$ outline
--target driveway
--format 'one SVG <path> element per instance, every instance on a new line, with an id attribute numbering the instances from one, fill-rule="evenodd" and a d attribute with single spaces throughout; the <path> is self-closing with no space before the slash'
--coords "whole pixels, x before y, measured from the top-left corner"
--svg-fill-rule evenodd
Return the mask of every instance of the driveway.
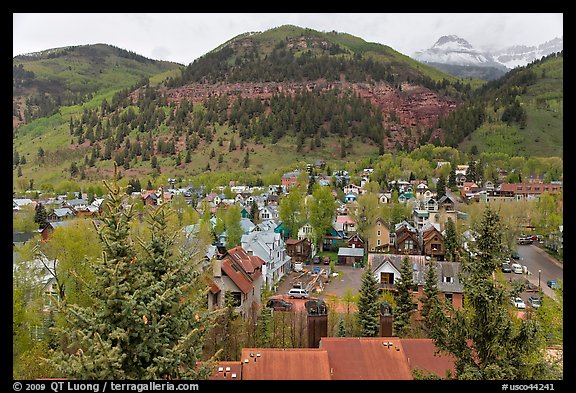
<path id="1" fill-rule="evenodd" d="M 319 298 L 324 298 L 328 295 L 333 295 L 342 298 L 347 288 L 351 288 L 355 296 L 360 289 L 361 285 L 361 278 L 365 268 L 353 268 L 352 266 L 344 265 L 336 265 L 336 271 L 340 275 L 331 277 L 325 288 L 323 293 L 319 294 Z"/>

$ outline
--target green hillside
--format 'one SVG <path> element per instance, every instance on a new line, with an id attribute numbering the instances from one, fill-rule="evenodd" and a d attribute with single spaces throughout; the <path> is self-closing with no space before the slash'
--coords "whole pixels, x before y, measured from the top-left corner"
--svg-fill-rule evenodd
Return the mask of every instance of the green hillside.
<path id="1" fill-rule="evenodd" d="M 480 152 L 499 152 L 524 156 L 563 156 L 563 54 L 548 56 L 542 60 L 508 73 L 502 78 L 486 85 L 482 95 L 486 108 L 486 118 L 482 125 L 460 143 L 459 148 L 468 153 L 473 148 Z"/>
<path id="2" fill-rule="evenodd" d="M 13 109 L 14 115 L 26 121 L 55 114 L 61 106 L 75 105 L 89 100 L 96 94 L 128 88 L 153 76 L 164 73 L 166 77 L 171 75 L 170 72 L 176 71 L 181 65 L 176 63 L 152 60 L 131 52 L 110 45 L 96 44 L 52 49 L 32 54 L 13 57 Z"/>

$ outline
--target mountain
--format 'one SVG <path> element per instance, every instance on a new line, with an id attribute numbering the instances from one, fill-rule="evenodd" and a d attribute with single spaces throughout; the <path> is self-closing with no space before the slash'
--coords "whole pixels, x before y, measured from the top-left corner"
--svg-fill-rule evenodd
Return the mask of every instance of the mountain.
<path id="1" fill-rule="evenodd" d="M 48 97 L 62 97 L 57 110 L 44 112 L 38 109 L 14 126 L 14 183 L 25 189 L 32 176 L 37 184 L 57 184 L 67 181 L 96 181 L 110 175 L 115 161 L 127 178 L 157 178 L 161 174 L 175 178 L 218 175 L 252 184 L 261 182 L 263 177 L 301 161 L 320 159 L 340 163 L 400 151 L 408 151 L 427 144 L 457 147 L 490 117 L 500 119 L 506 110 L 513 113 L 503 117 L 515 128 L 520 119 L 512 102 L 500 102 L 495 110 L 486 104 L 488 99 L 475 93 L 492 84 L 474 80 L 463 81 L 385 46 L 340 32 L 323 32 L 292 26 L 282 26 L 262 32 L 242 34 L 229 40 L 188 65 L 162 64 L 110 46 L 49 50 L 40 55 L 14 59 L 14 101 L 23 105 L 15 114 L 36 109 L 34 100 L 19 101 L 37 82 L 36 98 L 46 86 L 53 87 Z M 538 99 L 557 110 L 560 101 L 547 101 L 545 93 L 557 98 L 557 84 L 549 84 Z M 66 92 L 82 92 L 81 99 L 65 102 Z M 517 91 L 513 84 L 505 93 Z"/>
<path id="2" fill-rule="evenodd" d="M 107 91 L 128 88 L 154 75 L 175 71 L 183 65 L 171 62 L 152 60 L 127 50 L 104 44 L 94 44 L 50 49 L 38 52 L 13 57 L 13 124 L 20 124 L 25 118 L 29 120 L 49 116 L 57 112 L 61 106 L 66 106 L 80 104 L 90 99 L 97 93 L 101 94 Z"/>
<path id="3" fill-rule="evenodd" d="M 529 46 L 521 45 L 511 46 L 504 49 L 492 52 L 491 54 L 495 61 L 506 66 L 507 68 L 512 69 L 520 66 L 524 66 L 534 61 L 550 54 L 563 51 L 563 37 L 558 37 L 537 46 Z"/>
<path id="4" fill-rule="evenodd" d="M 441 36 L 431 48 L 414 53 L 412 58 L 433 66 L 447 73 L 463 78 L 473 77 L 486 80 L 493 80 L 501 77 L 509 70 L 519 66 L 524 66 L 537 59 L 563 50 L 563 38 L 556 38 L 537 46 L 526 46 L 520 45 L 512 46 L 496 51 L 482 51 L 473 47 L 468 41 L 455 35 Z"/>

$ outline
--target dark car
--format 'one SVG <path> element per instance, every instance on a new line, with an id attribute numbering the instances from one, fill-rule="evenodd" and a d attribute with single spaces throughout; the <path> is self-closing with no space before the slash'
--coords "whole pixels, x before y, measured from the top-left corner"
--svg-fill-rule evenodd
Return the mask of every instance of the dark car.
<path id="1" fill-rule="evenodd" d="M 553 289 L 559 289 L 560 287 L 556 280 L 552 279 L 547 281 L 547 286 Z"/>
<path id="2" fill-rule="evenodd" d="M 520 259 L 520 255 L 516 252 L 512 252 L 511 254 L 511 258 L 515 259 L 516 260 Z"/>
<path id="3" fill-rule="evenodd" d="M 272 309 L 276 311 L 288 311 L 292 309 L 293 304 L 282 299 L 270 299 L 267 303 L 267 307 Z"/>
<path id="4" fill-rule="evenodd" d="M 534 284 L 528 280 L 525 280 L 524 291 L 529 292 L 538 292 L 539 290 L 538 286 Z"/>
<path id="5" fill-rule="evenodd" d="M 501 269 L 503 273 L 510 273 L 512 272 L 511 265 L 508 263 L 502 263 L 502 265 Z"/>
<path id="6" fill-rule="evenodd" d="M 312 263 L 315 264 L 320 264 L 320 260 L 319 256 L 314 256 L 312 260 Z"/>

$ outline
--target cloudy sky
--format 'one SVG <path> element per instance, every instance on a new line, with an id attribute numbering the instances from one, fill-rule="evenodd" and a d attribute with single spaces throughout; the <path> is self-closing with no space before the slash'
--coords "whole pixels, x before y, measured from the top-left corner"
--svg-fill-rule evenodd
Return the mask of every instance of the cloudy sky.
<path id="1" fill-rule="evenodd" d="M 554 38 L 563 36 L 563 13 L 555 13 L 351 13 L 141 13 L 13 13 L 13 56 L 48 49 L 69 46 L 102 43 L 113 45 L 156 60 L 167 60 L 186 65 L 228 40 L 239 34 L 252 31 L 262 31 L 285 24 L 289 24 L 321 31 L 335 31 L 348 33 L 368 41 L 387 45 L 404 54 L 411 56 L 417 51 L 429 48 L 443 35 L 456 35 L 466 40 L 474 47 L 480 49 L 498 49 L 517 44 L 538 45 Z"/>

